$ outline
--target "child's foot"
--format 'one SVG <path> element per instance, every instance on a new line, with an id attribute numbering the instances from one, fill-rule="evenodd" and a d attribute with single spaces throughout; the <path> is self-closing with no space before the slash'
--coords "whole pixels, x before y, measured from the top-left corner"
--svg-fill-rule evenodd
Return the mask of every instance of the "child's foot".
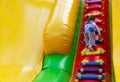
<path id="1" fill-rule="evenodd" d="M 91 52 L 88 48 L 86 52 Z"/>
<path id="2" fill-rule="evenodd" d="M 88 48 L 91 52 L 95 50 L 90 46 L 88 46 Z"/>

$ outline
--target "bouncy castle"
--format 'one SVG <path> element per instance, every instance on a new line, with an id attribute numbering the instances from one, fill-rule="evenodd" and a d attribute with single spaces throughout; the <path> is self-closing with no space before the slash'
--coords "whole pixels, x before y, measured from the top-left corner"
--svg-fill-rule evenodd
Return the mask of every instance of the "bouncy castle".
<path id="1" fill-rule="evenodd" d="M 0 82 L 120 82 L 120 36 L 119 28 L 120 24 L 119 22 L 120 16 L 120 0 L 0 0 L 0 40 Z M 94 16 L 95 18 L 94 22 L 99 28 L 101 35 L 99 39 L 97 30 L 94 31 L 95 37 L 95 42 L 98 47 L 96 48 L 93 47 L 94 51 L 88 51 L 88 47 L 85 46 L 84 27 L 86 23 L 89 16 Z"/>

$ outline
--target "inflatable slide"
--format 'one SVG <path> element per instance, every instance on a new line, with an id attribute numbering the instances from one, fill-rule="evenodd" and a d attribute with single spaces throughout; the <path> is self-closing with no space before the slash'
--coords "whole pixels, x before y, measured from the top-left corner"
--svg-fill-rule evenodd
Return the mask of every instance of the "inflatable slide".
<path id="1" fill-rule="evenodd" d="M 119 21 L 120 1 L 114 0 L 115 1 L 107 0 L 0 0 L 0 12 L 1 10 L 0 17 L 1 20 L 0 25 L 0 82 L 118 82 L 120 81 L 119 77 L 120 75 L 119 71 L 120 67 L 119 60 L 120 62 L 119 53 L 119 39 L 120 41 L 119 34 L 120 36 L 119 27 Z M 94 15 L 96 24 L 100 27 L 101 33 L 102 34 L 101 39 L 97 39 L 97 32 L 96 35 L 96 42 L 99 47 L 96 51 L 90 52 L 86 52 L 85 44 L 84 39 L 83 29 L 88 16 Z"/>

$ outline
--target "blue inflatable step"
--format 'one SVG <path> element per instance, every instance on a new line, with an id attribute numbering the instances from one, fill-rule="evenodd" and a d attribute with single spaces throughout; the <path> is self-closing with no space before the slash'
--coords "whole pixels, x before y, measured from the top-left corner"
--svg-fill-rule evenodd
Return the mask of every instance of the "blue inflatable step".
<path id="1" fill-rule="evenodd" d="M 96 40 L 96 42 L 97 44 L 104 43 L 104 40 L 102 39 L 100 40 Z"/>
<path id="2" fill-rule="evenodd" d="M 77 70 L 79 71 L 77 72 L 84 73 L 104 73 L 106 71 L 102 69 L 92 69 L 82 68 Z"/>
<path id="3" fill-rule="evenodd" d="M 77 74 L 76 76 L 75 74 L 75 78 L 81 80 L 104 80 L 105 79 L 105 75 L 90 75 L 80 74 L 82 75 Z"/>
<path id="4" fill-rule="evenodd" d="M 81 62 L 80 65 L 85 66 L 104 66 L 105 64 L 105 62 Z"/>

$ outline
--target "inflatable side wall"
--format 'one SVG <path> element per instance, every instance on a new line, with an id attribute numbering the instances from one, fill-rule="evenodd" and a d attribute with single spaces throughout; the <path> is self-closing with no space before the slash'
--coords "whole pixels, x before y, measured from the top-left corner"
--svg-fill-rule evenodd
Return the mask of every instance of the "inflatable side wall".
<path id="1" fill-rule="evenodd" d="M 44 34 L 43 38 L 44 46 L 45 53 L 46 55 L 54 53 L 64 54 L 68 54 L 70 50 L 72 43 L 74 32 L 75 27 L 76 23 L 77 16 L 79 3 L 79 0 L 66 0 L 60 1 L 62 0 L 56 0 L 54 7 L 50 15 L 50 17 L 48 21 L 45 30 L 44 28 L 44 33 L 42 34 Z"/>

